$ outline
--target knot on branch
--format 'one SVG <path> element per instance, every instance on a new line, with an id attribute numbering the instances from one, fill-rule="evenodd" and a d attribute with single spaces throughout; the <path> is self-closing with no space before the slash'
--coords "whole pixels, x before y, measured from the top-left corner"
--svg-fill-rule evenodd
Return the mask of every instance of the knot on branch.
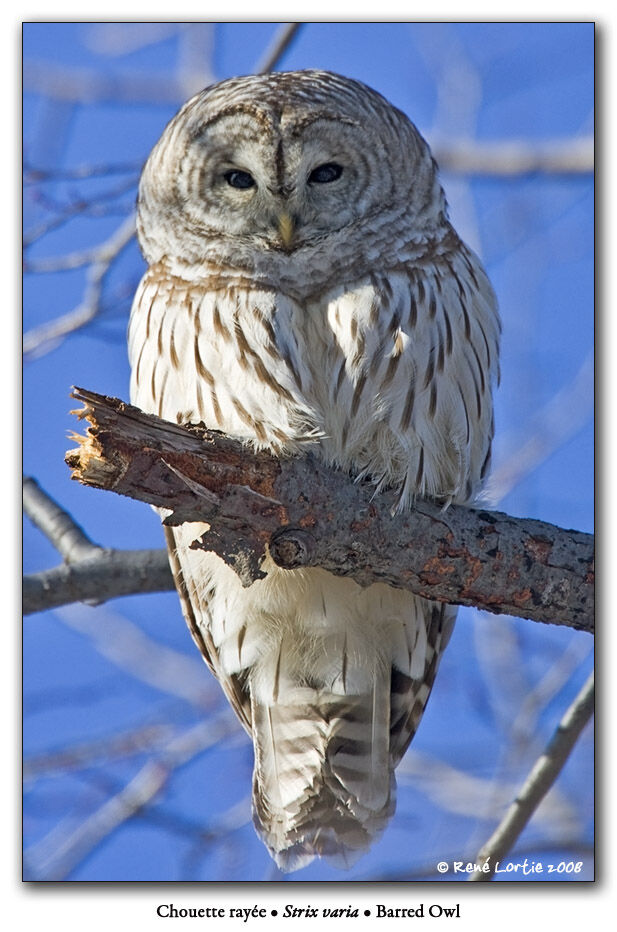
<path id="1" fill-rule="evenodd" d="M 272 558 L 277 565 L 285 569 L 292 569 L 310 565 L 314 554 L 316 541 L 311 533 L 303 529 L 283 527 L 272 533 L 269 544 L 269 551 Z"/>

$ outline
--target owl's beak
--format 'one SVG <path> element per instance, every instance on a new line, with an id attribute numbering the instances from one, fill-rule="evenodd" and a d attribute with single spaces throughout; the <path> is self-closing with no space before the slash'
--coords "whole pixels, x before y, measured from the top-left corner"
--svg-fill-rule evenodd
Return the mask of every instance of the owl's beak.
<path id="1" fill-rule="evenodd" d="M 286 250 L 290 250 L 294 238 L 295 226 L 293 218 L 286 212 L 282 212 L 278 217 L 278 230 L 283 245 Z"/>

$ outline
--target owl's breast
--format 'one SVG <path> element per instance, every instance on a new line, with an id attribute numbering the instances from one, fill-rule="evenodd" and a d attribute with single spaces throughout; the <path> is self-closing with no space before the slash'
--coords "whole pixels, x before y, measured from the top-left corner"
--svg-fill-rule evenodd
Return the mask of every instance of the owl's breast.
<path id="1" fill-rule="evenodd" d="M 132 401 L 143 409 L 176 422 L 201 422 L 275 452 L 299 453 L 307 444 L 315 444 L 326 460 L 357 473 L 367 473 L 379 482 L 402 487 L 404 496 L 423 494 L 465 499 L 480 479 L 480 466 L 487 458 L 491 431 L 490 374 L 492 345 L 495 341 L 494 308 L 478 294 L 469 294 L 469 309 L 465 309 L 454 284 L 443 285 L 437 271 L 415 270 L 370 275 L 299 300 L 270 285 L 246 278 L 210 274 L 184 278 L 153 266 L 143 279 L 134 302 L 129 331 Z"/>
<path id="2" fill-rule="evenodd" d="M 131 400 L 143 409 L 175 422 L 199 422 L 277 452 L 294 452 L 307 443 L 315 443 L 323 432 L 320 414 L 312 402 L 312 377 L 302 333 L 303 310 L 296 301 L 268 287 L 237 276 L 197 276 L 192 280 L 169 274 L 165 268 L 153 266 L 143 278 L 133 304 L 129 328 L 129 355 L 132 369 Z"/>

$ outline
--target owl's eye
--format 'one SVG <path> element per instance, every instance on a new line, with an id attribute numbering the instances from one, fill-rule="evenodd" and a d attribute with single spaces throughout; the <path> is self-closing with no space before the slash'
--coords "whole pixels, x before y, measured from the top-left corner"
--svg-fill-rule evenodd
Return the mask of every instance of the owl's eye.
<path id="1" fill-rule="evenodd" d="M 311 184 L 315 184 L 330 183 L 338 179 L 342 175 L 343 167 L 337 163 L 331 162 L 320 165 L 309 174 L 308 181 Z"/>
<path id="2" fill-rule="evenodd" d="M 255 186 L 255 181 L 251 174 L 247 172 L 239 170 L 229 170 L 224 176 L 228 184 L 232 187 L 239 189 L 248 189 Z"/>

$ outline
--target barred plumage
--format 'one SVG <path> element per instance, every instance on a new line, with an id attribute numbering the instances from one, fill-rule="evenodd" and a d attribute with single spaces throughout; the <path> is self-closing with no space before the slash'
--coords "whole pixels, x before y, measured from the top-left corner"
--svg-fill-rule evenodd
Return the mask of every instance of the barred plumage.
<path id="1" fill-rule="evenodd" d="M 465 503 L 475 497 L 488 468 L 493 427 L 491 389 L 497 377 L 499 324 L 493 292 L 480 263 L 452 229 L 429 148 L 406 117 L 365 85 L 325 72 L 308 71 L 231 79 L 197 94 L 170 123 L 147 162 L 140 185 L 138 231 L 149 267 L 135 298 L 129 333 L 133 402 L 170 420 L 202 422 L 278 454 L 295 454 L 311 445 L 328 462 L 398 491 L 402 510 L 417 495 Z M 206 527 L 187 525 L 167 533 L 172 566 L 190 631 L 255 745 L 254 810 L 255 824 L 280 867 L 293 871 L 320 854 L 346 867 L 384 828 L 394 809 L 394 770 L 418 727 L 456 611 L 382 585 L 365 588 L 317 569 L 287 572 L 268 564 L 266 577 L 244 591 L 233 571 L 213 554 L 187 549 Z"/>

